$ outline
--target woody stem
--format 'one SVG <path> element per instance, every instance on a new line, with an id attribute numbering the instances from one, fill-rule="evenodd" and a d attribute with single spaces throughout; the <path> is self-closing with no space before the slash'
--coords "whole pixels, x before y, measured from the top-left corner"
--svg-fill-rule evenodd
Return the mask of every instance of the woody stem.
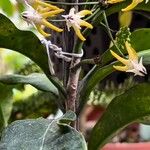
<path id="1" fill-rule="evenodd" d="M 79 80 L 80 68 L 79 68 L 75 70 L 70 69 L 69 74 L 69 76 L 67 86 L 67 110 L 73 110 L 71 111 L 76 112 L 77 104 L 77 92 L 78 84 Z M 81 59 L 82 58 L 79 58 L 73 57 L 72 60 L 70 67 L 71 68 L 77 64 L 80 63 Z M 74 128 L 78 129 L 78 118 L 72 125 Z M 76 35 L 74 39 L 74 43 L 76 43 Z M 76 3 L 78 3 L 78 0 L 75 0 Z M 78 9 L 78 6 L 75 6 L 76 9 Z"/>

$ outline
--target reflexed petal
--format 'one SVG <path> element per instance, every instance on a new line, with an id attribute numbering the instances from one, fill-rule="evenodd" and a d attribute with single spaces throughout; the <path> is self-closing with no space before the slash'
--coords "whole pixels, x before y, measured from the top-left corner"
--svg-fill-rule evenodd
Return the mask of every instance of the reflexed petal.
<path id="1" fill-rule="evenodd" d="M 138 62 L 138 56 L 136 52 L 131 46 L 131 44 L 129 44 L 126 40 L 125 46 L 126 44 L 126 48 L 128 52 L 129 56 L 129 60 L 137 60 Z"/>
<path id="2" fill-rule="evenodd" d="M 128 67 L 126 66 L 114 66 L 116 65 L 112 66 L 117 70 L 120 71 L 124 71 L 124 72 L 128 70 Z"/>
<path id="3" fill-rule="evenodd" d="M 127 60 L 121 57 L 117 54 L 111 50 L 110 49 L 111 54 L 119 61 L 126 65 L 130 64 L 129 63 L 129 60 Z"/>
<path id="4" fill-rule="evenodd" d="M 118 3 L 123 1 L 125 0 L 107 0 L 107 3 L 110 4 Z"/>
<path id="5" fill-rule="evenodd" d="M 40 14 L 43 13 L 50 11 L 52 10 L 48 7 L 42 8 L 44 7 L 38 6 L 38 9 L 37 10 Z"/>
<path id="6" fill-rule="evenodd" d="M 49 28 L 58 32 L 62 32 L 64 30 L 62 29 L 61 29 L 53 25 L 44 19 L 42 21 L 42 25 L 43 25 Z"/>
<path id="7" fill-rule="evenodd" d="M 82 17 L 84 17 L 84 16 L 92 14 L 92 11 L 88 10 L 83 10 L 79 12 L 76 14 Z"/>
<path id="8" fill-rule="evenodd" d="M 121 10 L 123 11 L 127 11 L 131 10 L 135 7 L 144 0 L 132 0 L 132 3 L 128 6 L 125 8 Z"/>
<path id="9" fill-rule="evenodd" d="M 58 7 L 47 3 L 43 2 L 40 0 L 36 0 L 36 3 L 40 5 L 45 7 L 49 7 L 51 9 L 55 9 L 53 10 L 60 9 Z"/>
<path id="10" fill-rule="evenodd" d="M 93 29 L 93 26 L 89 23 L 83 20 L 81 20 L 80 25 L 80 26 L 84 26 L 88 28 Z"/>
<path id="11" fill-rule="evenodd" d="M 42 17 L 47 18 L 47 17 L 51 17 L 58 14 L 65 11 L 63 10 L 65 9 L 59 9 L 57 10 L 51 11 L 42 13 L 42 15 L 41 13 Z"/>
<path id="12" fill-rule="evenodd" d="M 82 34 L 81 33 L 80 29 L 74 26 L 73 27 L 76 34 L 79 38 L 80 39 L 83 41 L 85 41 L 86 40 Z"/>
<path id="13" fill-rule="evenodd" d="M 51 34 L 46 33 L 41 27 L 42 26 L 36 25 L 36 27 L 39 33 L 40 33 L 45 37 L 47 37 L 51 35 Z"/>

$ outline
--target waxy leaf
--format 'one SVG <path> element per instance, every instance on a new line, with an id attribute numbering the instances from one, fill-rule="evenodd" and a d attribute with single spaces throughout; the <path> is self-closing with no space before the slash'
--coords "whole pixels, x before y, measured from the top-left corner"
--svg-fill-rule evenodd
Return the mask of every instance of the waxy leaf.
<path id="1" fill-rule="evenodd" d="M 5 84 L 29 84 L 40 90 L 53 93 L 54 94 L 58 96 L 58 91 L 56 87 L 49 81 L 45 74 L 38 73 L 35 73 L 31 74 L 27 76 L 14 74 L 10 75 L 1 76 L 0 78 L 0 82 L 4 83 Z"/>
<path id="2" fill-rule="evenodd" d="M 53 84 L 58 88 L 59 92 L 61 92 L 64 97 L 66 96 L 66 92 L 61 83 L 56 77 L 50 75 L 48 64 L 48 61 L 45 47 L 41 44 L 40 40 L 35 36 L 35 34 L 29 31 L 22 31 L 15 27 L 15 25 L 5 16 L 1 14 L 0 15 L 0 48 L 4 48 L 12 50 L 20 53 L 26 56 L 36 63 L 44 72 Z"/>
<path id="3" fill-rule="evenodd" d="M 42 118 L 34 120 L 34 119 L 27 120 L 17 121 L 8 126 L 4 132 L 3 132 L 0 144 L 0 149 L 15 150 L 59 150 L 87 150 L 86 142 L 85 141 L 83 136 L 77 131 L 68 124 L 71 121 L 75 119 L 75 115 L 73 112 L 69 111 L 64 116 L 59 119 L 55 120 L 51 120 L 43 119 Z"/>
<path id="4" fill-rule="evenodd" d="M 125 127 L 131 123 L 135 122 L 140 119 L 146 116 L 149 116 L 150 114 L 150 88 L 150 84 L 146 83 L 145 83 L 134 86 L 123 94 L 113 99 L 111 103 L 108 106 L 105 112 L 95 126 L 91 134 L 91 135 L 88 146 L 89 148 L 89 150 L 98 150 L 98 149 L 103 147 L 108 141 L 110 139 L 117 133 L 123 129 Z"/>
<path id="5" fill-rule="evenodd" d="M 12 94 L 13 96 L 12 89 L 14 87 L 10 86 L 7 86 L 0 83 L 0 134 L 2 130 L 2 129 L 8 125 L 8 121 L 11 114 L 13 103 Z"/>

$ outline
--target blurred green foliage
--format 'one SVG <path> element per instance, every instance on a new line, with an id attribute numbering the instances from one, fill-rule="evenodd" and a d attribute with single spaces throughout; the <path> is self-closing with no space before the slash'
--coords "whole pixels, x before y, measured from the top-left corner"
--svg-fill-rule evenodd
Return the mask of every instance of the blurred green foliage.
<path id="1" fill-rule="evenodd" d="M 10 16 L 13 15 L 14 11 L 14 6 L 10 0 L 1 0 L 0 2 L 0 6 L 5 13 Z"/>
<path id="2" fill-rule="evenodd" d="M 24 7 L 22 3 L 18 1 L 12 0 L 0 0 L 0 8 L 6 15 L 11 16 L 15 13 L 18 12 L 20 12 L 24 10 Z"/>

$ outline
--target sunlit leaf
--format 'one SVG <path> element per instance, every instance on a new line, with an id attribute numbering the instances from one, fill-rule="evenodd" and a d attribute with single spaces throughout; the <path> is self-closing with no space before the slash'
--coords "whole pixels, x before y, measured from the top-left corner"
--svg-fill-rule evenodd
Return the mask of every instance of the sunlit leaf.
<path id="1" fill-rule="evenodd" d="M 44 74 L 38 73 L 34 73 L 32 74 L 31 74 L 27 76 L 14 74 L 10 75 L 5 75 L 0 77 L 0 82 L 7 84 L 29 84 L 40 90 L 53 93 L 53 94 L 58 96 L 58 91 L 56 87 L 52 84 Z"/>

